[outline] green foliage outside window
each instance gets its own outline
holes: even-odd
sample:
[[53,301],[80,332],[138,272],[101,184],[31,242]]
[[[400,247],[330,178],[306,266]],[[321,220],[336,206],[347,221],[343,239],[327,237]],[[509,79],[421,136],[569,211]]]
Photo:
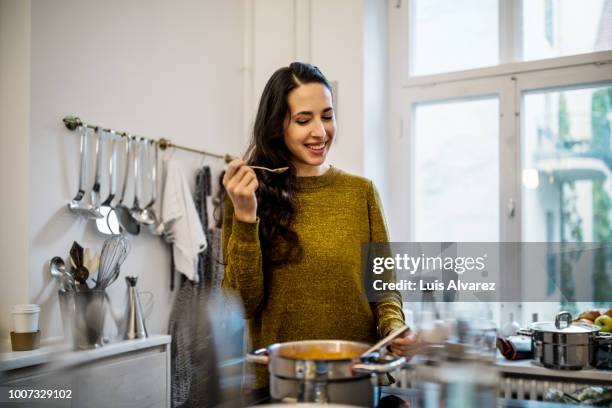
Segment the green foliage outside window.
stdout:
[[[609,115],[612,115],[612,87],[595,92],[592,97],[591,119],[593,136],[592,141],[592,148],[594,152],[599,152],[605,157],[612,157],[612,147],[610,141],[611,136]],[[610,217],[612,206],[612,201],[609,192],[605,190],[604,181],[593,181],[593,208],[594,242],[612,243],[612,231]],[[592,276],[594,291],[594,301],[597,306],[604,306],[612,300],[612,285],[607,273],[608,267],[612,261],[611,256],[603,247],[595,256],[595,263]]]

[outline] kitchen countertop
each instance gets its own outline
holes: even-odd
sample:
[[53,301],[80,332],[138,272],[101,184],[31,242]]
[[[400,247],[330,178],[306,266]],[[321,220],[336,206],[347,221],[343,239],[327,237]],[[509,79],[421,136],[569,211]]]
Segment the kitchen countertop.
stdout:
[[550,369],[536,364],[530,359],[524,360],[510,361],[503,358],[497,360],[496,365],[499,368],[500,372],[513,374],[512,373],[527,375],[561,378],[565,378],[575,380],[590,380],[608,382],[612,382],[612,370],[589,369],[577,370],[564,370]]
[[[596,381],[606,383],[612,383],[612,370],[594,369],[572,370],[560,370],[547,368],[537,364],[530,359],[518,360],[513,361],[505,359],[500,353],[496,360],[495,365],[500,373],[514,374],[518,374],[526,376],[550,377],[577,380]],[[405,366],[408,370],[423,362],[419,357],[415,358]]]
[[75,351],[62,342],[56,342],[43,346],[36,350],[28,351],[0,353],[0,372],[6,371],[43,364],[54,363],[60,368],[77,365],[123,353],[150,348],[171,343],[171,335],[152,335],[147,338],[134,340],[127,340],[110,343],[96,349]]

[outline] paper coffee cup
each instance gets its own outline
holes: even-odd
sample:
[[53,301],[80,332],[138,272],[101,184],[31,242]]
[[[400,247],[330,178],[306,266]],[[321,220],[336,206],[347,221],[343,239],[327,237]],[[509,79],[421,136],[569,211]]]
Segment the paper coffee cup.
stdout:
[[16,333],[30,333],[38,331],[38,326],[40,310],[40,306],[36,304],[21,304],[13,306],[12,310],[13,324],[13,331]]

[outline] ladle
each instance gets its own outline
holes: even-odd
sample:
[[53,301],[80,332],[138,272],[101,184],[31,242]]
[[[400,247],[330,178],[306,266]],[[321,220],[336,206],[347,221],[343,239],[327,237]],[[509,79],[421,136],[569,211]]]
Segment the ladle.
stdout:
[[117,183],[117,152],[119,145],[115,131],[111,130],[110,133],[110,140],[112,152],[111,159],[109,165],[109,169],[110,187],[108,196],[101,205],[99,211],[105,218],[96,220],[98,231],[107,235],[115,235],[120,233],[121,231],[117,215],[112,207],[112,202],[116,195]]
[[118,203],[115,207],[115,211],[117,215],[120,225],[131,234],[136,235],[140,234],[140,226],[130,213],[130,209],[124,203],[126,190],[129,179],[130,164],[133,139],[133,136],[126,135],[127,143],[126,148],[127,148],[124,180],[120,199]]
[[92,205],[83,201],[83,198],[86,192],[86,186],[88,178],[88,145],[89,133],[87,125],[83,123],[81,126],[81,132],[80,153],[81,159],[80,166],[79,185],[79,189],[77,193],[70,203],[68,204],[69,210],[79,215],[91,218],[94,214],[94,209]]
[[146,147],[146,140],[141,138],[137,143],[136,148],[136,155],[134,163],[135,192],[134,197],[132,208],[130,209],[130,213],[133,218],[140,223],[145,224],[150,224],[153,222],[143,214],[144,210],[140,206],[140,197],[142,194],[142,157],[142,153],[143,148],[141,147],[143,140]]

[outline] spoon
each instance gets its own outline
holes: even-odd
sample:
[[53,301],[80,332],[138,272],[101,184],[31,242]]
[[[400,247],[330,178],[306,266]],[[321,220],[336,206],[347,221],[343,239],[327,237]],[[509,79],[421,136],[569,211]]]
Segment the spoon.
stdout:
[[64,262],[61,257],[55,256],[49,262],[49,269],[52,276],[61,286],[61,279],[65,276],[66,272],[66,267]]
[[100,206],[99,211],[104,217],[103,219],[97,219],[96,222],[97,227],[100,232],[107,235],[112,235],[119,234],[121,231],[117,215],[111,206],[112,202],[116,195],[117,183],[117,158],[118,142],[116,139],[115,131],[111,130],[110,132],[111,138],[110,137],[112,152],[111,159],[109,165],[110,191],[108,196]]
[[55,256],[50,260],[49,265],[49,269],[52,276],[59,284],[61,293],[71,289],[73,282],[70,275],[67,271],[64,261],[61,257]]
[[[250,165],[246,165],[249,167],[253,169],[261,170],[266,171],[277,174],[280,174],[285,172],[290,169],[287,167],[274,168],[274,169],[262,166]],[[230,155],[225,155],[225,162],[228,163],[236,159],[240,159],[238,157]]]
[[249,168],[267,171],[272,173],[279,174],[286,172],[288,169],[289,171],[289,167],[282,167],[273,169],[261,166],[248,165]]
[[129,175],[131,154],[133,138],[132,136],[126,135],[127,143],[126,147],[127,149],[126,158],[125,173],[121,196],[121,197],[118,203],[115,207],[115,211],[117,214],[120,225],[131,234],[138,235],[140,231],[140,226],[136,220],[132,216],[128,207],[123,203],[125,196]]

